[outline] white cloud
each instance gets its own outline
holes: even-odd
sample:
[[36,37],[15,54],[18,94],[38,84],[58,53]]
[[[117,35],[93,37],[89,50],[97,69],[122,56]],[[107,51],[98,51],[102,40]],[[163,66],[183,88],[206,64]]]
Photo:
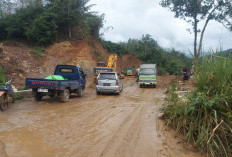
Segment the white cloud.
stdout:
[[[113,30],[105,32],[104,38],[115,42],[126,41],[130,38],[140,39],[143,34],[150,34],[162,47],[167,48],[175,48],[175,49],[187,52],[193,49],[193,34],[189,34],[189,32],[185,29],[191,28],[191,25],[182,20],[174,18],[174,14],[166,9],[161,7],[159,4],[160,0],[97,0],[93,0],[89,2],[92,4],[98,4],[92,9],[101,13],[105,13],[105,19],[106,21],[105,26],[113,26]],[[223,45],[223,49],[227,49],[232,48],[232,34],[221,25],[213,21],[209,23],[206,31],[204,39],[204,49],[214,48],[218,48]]]

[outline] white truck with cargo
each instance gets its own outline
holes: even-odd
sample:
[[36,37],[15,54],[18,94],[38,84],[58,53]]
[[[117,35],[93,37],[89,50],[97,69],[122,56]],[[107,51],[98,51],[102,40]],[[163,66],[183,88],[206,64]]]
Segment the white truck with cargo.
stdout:
[[157,68],[156,64],[141,64],[139,70],[138,82],[140,86],[141,87],[150,86],[155,88],[157,84],[156,76],[157,74]]

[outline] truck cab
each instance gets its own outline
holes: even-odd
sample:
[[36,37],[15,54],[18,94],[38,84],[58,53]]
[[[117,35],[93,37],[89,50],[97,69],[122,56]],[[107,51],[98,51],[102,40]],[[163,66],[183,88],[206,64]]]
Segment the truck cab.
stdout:
[[133,69],[131,68],[124,68],[123,70],[123,74],[126,76],[133,76]]
[[64,65],[58,65],[55,70],[54,75],[59,75],[66,79],[67,80],[75,80],[79,82],[80,85],[84,90],[85,88],[86,81],[85,78],[86,75],[84,73],[82,68],[78,66]]

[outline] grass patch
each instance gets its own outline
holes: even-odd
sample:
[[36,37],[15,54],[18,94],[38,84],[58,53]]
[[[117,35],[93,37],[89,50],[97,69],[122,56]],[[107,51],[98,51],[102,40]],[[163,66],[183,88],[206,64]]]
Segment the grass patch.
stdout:
[[167,123],[183,133],[186,140],[193,143],[199,150],[204,151],[210,153],[214,157],[232,157],[232,67],[232,62],[231,57],[227,58],[218,57],[216,54],[210,57],[204,57],[201,61],[196,67],[196,71],[194,83],[196,90],[187,95],[182,99],[178,99],[175,94],[173,85],[170,86],[171,90],[169,98],[169,104],[163,109]]
[[94,55],[97,56],[98,59],[102,59],[101,53],[96,51],[94,51]]
[[23,94],[19,93],[16,93],[14,96],[15,100],[18,101],[16,100],[20,100],[24,99],[24,98]]
[[31,89],[24,86],[21,87],[18,87],[17,91],[18,90],[19,91],[27,90]]
[[41,55],[41,54],[45,53],[45,50],[47,50],[43,47],[34,47],[34,49],[33,47],[31,51],[34,53],[35,57],[40,57]]

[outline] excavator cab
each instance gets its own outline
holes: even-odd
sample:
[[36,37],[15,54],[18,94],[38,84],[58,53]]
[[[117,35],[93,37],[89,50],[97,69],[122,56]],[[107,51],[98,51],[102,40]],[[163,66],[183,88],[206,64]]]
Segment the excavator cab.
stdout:
[[97,62],[97,66],[94,68],[94,75],[97,75],[101,72],[116,72],[116,69],[117,55],[115,54],[109,56],[107,67],[106,64],[106,63],[102,61]]
[[102,61],[98,61],[100,62],[97,62],[97,67],[106,67],[106,63]]

